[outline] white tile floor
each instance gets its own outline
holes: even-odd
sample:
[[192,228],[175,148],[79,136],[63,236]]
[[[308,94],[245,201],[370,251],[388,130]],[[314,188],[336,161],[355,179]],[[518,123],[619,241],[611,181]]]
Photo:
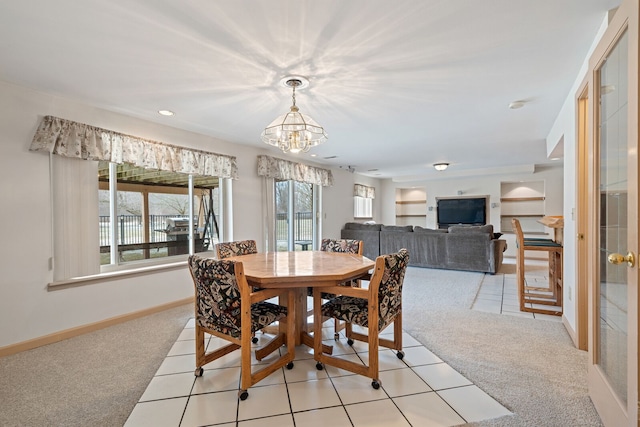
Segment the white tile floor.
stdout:
[[[370,379],[328,366],[324,370],[318,371],[310,348],[299,346],[293,370],[281,369],[249,389],[249,398],[243,402],[238,399],[240,372],[240,355],[237,351],[207,365],[203,377],[194,377],[194,327],[192,319],[186,326],[127,420],[125,426],[184,426],[256,427],[373,426],[451,426],[509,415],[509,411],[441,360],[408,334],[403,335],[405,357],[401,360],[389,349],[380,350],[380,378],[382,386],[378,391],[372,388]],[[334,341],[332,324],[328,322],[323,334],[327,338],[326,343],[334,346],[334,353],[351,360],[367,360],[366,345],[356,342],[352,348],[346,344],[346,340]],[[209,346],[217,345],[218,338],[209,338]],[[268,339],[259,333],[260,345]]]
[[[500,272],[494,275],[485,274],[480,288],[473,305],[471,309],[491,313],[562,322],[561,316],[524,312],[520,312],[517,288],[517,281],[515,271],[515,259],[505,259]],[[548,287],[548,262],[544,260],[527,259],[525,266],[525,282],[531,286]],[[551,309],[551,306],[541,306],[540,308]]]

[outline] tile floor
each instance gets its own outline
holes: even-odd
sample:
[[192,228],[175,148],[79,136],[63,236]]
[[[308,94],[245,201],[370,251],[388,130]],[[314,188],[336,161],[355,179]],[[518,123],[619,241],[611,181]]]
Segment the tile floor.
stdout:
[[[317,371],[311,349],[302,346],[297,349],[293,370],[281,369],[249,389],[249,398],[243,402],[238,399],[240,372],[239,350],[205,366],[204,376],[196,379],[194,375],[194,325],[192,319],[186,326],[127,420],[125,426],[165,426],[276,427],[353,426],[381,427],[410,426],[451,426],[509,415],[509,411],[407,334],[403,335],[405,357],[401,360],[389,349],[380,350],[380,379],[383,386],[377,390],[372,389],[370,379],[328,366],[322,371]],[[332,325],[329,321],[323,332],[327,344],[334,345],[334,353],[351,360],[367,360],[366,344],[356,342],[353,347],[347,346],[345,338],[334,342]],[[217,345],[219,338],[209,337],[209,346]],[[268,338],[258,334],[261,340],[257,345],[263,344]]]
[[[494,275],[485,274],[472,308],[474,310],[483,311],[492,313],[561,322],[561,316],[524,312],[520,312],[515,269],[515,259],[505,259],[500,272]],[[531,286],[548,287],[548,262],[544,260],[527,259],[525,266],[525,282]],[[540,308],[551,309],[549,305]]]

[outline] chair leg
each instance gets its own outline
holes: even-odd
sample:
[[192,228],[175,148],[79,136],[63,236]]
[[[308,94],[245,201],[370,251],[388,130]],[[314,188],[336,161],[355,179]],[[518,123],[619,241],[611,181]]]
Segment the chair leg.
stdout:
[[345,329],[345,322],[343,322],[337,319],[335,319],[334,322],[334,336],[335,340],[338,340],[339,338],[339,331]]
[[195,352],[196,366],[195,375],[199,377],[203,374],[203,367],[205,360],[204,331],[196,323],[195,330]]

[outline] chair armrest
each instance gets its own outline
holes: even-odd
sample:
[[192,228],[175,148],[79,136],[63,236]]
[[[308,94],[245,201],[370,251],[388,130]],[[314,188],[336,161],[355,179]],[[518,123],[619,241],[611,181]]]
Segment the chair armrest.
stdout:
[[313,290],[318,289],[322,293],[327,293],[341,295],[356,297],[364,299],[369,299],[369,290],[364,288],[344,286],[332,286],[330,287],[314,287]]
[[259,302],[273,298],[273,297],[287,295],[288,289],[267,289],[263,288],[261,289],[250,293],[250,300],[252,304],[258,302]]

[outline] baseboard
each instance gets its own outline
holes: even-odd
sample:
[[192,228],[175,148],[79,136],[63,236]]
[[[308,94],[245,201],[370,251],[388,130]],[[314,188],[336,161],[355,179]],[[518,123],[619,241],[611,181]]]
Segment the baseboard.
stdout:
[[7,356],[46,345],[102,329],[111,326],[146,316],[191,303],[195,300],[191,297],[130,313],[110,318],[100,321],[64,330],[51,334],[7,346],[0,348],[0,357]]
[[571,326],[564,314],[563,314],[561,318],[563,324],[572,341],[573,342],[575,347],[579,349],[579,344],[577,340],[577,335],[575,331]]

